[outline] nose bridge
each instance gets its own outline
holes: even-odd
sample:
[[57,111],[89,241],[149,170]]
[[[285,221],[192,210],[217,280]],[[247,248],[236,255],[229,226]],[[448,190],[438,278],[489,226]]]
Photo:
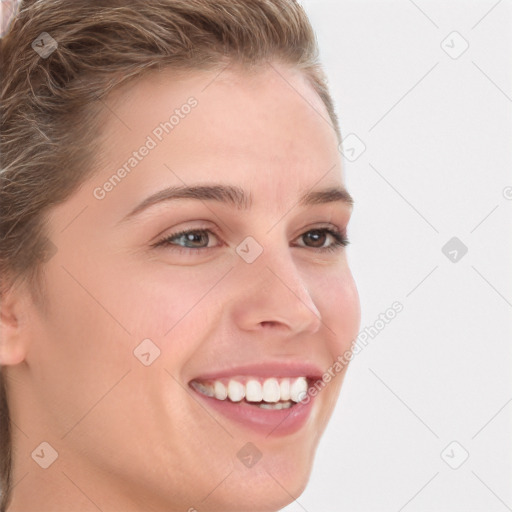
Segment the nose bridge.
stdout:
[[245,283],[235,301],[235,320],[242,329],[253,330],[270,325],[288,329],[296,334],[302,331],[315,332],[321,327],[321,315],[291,254],[288,246],[276,242],[271,247],[269,243],[252,263],[248,263],[242,257],[238,262],[235,270],[241,283]]

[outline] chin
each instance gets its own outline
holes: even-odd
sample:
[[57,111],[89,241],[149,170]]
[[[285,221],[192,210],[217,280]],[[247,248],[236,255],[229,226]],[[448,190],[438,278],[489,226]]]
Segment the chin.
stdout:
[[[314,446],[308,446],[308,442],[304,440],[304,436],[297,436],[295,440],[287,439],[286,441],[277,439],[269,444],[268,440],[258,461],[251,460],[247,467],[235,457],[233,470],[226,479],[205,503],[204,511],[241,512],[269,512],[278,511],[294,501],[302,494],[306,487],[311,473],[317,443],[315,438]],[[203,512],[203,508],[197,507],[198,512]]]

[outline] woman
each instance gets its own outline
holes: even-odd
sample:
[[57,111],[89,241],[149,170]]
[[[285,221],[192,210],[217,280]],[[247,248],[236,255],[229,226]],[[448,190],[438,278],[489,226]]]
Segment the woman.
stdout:
[[275,511],[296,499],[306,485],[316,447],[335,405],[359,325],[359,302],[345,252],[352,201],[343,184],[337,120],[318,61],[314,34],[301,6],[290,0],[167,0],[97,1],[42,0],[24,2],[2,41],[2,169],[0,174],[1,408],[2,511],[184,511]]

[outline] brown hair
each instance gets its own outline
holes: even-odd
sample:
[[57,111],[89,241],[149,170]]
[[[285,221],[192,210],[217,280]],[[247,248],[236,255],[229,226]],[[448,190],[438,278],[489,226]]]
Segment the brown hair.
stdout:
[[[1,41],[0,52],[3,76],[1,83],[0,253],[0,297],[17,281],[28,282],[32,291],[37,290],[38,274],[51,244],[44,235],[44,219],[51,207],[66,200],[91,173],[94,147],[102,118],[111,113],[103,100],[112,89],[150,72],[167,67],[184,70],[219,69],[231,61],[247,68],[272,60],[284,63],[302,71],[325,104],[333,128],[340,139],[337,120],[324,76],[318,62],[318,51],[313,31],[302,7],[293,0],[28,0],[23,2],[8,32]],[[0,512],[6,509],[10,491],[11,455],[10,425],[6,393],[0,369],[0,485],[3,490]],[[40,47],[54,51],[47,55],[38,53]]]

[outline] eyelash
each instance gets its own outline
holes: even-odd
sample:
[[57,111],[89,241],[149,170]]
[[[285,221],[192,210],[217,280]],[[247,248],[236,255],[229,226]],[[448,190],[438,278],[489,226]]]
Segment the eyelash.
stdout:
[[[152,245],[155,248],[168,246],[172,246],[174,251],[181,253],[195,253],[208,251],[216,248],[219,246],[209,247],[183,247],[172,242],[186,234],[212,234],[219,239],[218,235],[210,229],[205,229],[199,228],[195,229],[183,230],[166,236]],[[345,235],[336,229],[328,228],[324,227],[311,229],[303,233],[299,238],[304,236],[312,232],[331,235],[334,240],[332,244],[326,247],[316,248],[318,247],[299,246],[299,247],[312,249],[319,252],[336,252],[347,246],[350,242]]]

